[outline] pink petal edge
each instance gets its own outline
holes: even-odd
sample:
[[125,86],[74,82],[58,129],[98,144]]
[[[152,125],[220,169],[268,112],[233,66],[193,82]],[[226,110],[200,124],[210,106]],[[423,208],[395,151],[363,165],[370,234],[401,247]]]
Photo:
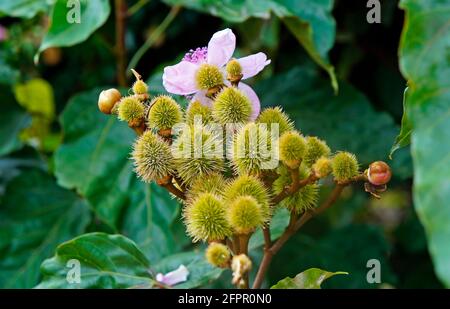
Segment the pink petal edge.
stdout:
[[216,32],[212,37],[208,44],[208,48],[207,61],[210,64],[214,64],[222,68],[231,58],[234,52],[236,44],[236,38],[234,34],[231,29],[228,28],[223,30]]
[[197,90],[195,79],[195,75],[199,65],[186,61],[182,61],[175,65],[166,67],[164,68],[163,79],[163,86],[169,93],[181,95],[186,95],[191,94],[196,92]]
[[267,55],[261,52],[260,52],[255,54],[254,54],[244,57],[237,59],[237,60],[240,64],[242,68],[243,79],[247,79],[254,76],[264,69],[264,67],[271,63],[271,60],[267,60]]

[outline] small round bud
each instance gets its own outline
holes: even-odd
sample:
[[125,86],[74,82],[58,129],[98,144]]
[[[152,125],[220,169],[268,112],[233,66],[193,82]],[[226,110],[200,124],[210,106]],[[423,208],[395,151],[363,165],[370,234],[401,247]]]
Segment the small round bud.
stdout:
[[223,77],[222,73],[219,68],[215,65],[204,63],[200,67],[196,73],[196,79],[197,85],[199,89],[206,90],[219,86],[223,85]]
[[233,59],[229,61],[226,66],[227,78],[230,82],[237,82],[241,80],[243,76],[242,71],[242,67],[239,62],[235,59]]
[[152,101],[148,117],[148,123],[147,123],[150,128],[157,128],[163,130],[171,129],[175,124],[179,123],[182,119],[182,115],[180,107],[177,103],[171,96],[162,95],[157,97]]
[[206,241],[219,241],[231,235],[231,229],[226,217],[226,209],[222,200],[218,197],[210,193],[203,193],[191,204],[185,207],[183,215],[184,216],[188,234],[192,237],[194,242],[201,240]]
[[306,145],[307,145],[305,154],[304,161],[307,166],[310,166],[315,163],[318,158],[322,157],[327,157],[330,155],[331,151],[327,144],[323,141],[316,137],[307,136],[306,141]]
[[227,184],[227,180],[223,177],[221,173],[212,173],[203,177],[199,177],[194,180],[188,192],[188,202],[193,200],[199,195],[203,193],[211,193],[216,195],[221,196],[223,192],[223,187]]
[[212,120],[212,112],[210,108],[209,107],[202,104],[198,101],[193,101],[195,102],[191,102],[186,112],[186,122],[190,125],[194,124],[195,121],[200,121],[201,119],[201,123],[206,124],[210,123]]
[[138,80],[133,84],[132,89],[133,93],[136,94],[146,94],[148,91],[148,86],[145,82],[141,80]]
[[321,178],[327,177],[331,172],[332,170],[331,164],[331,160],[329,158],[323,157],[321,157],[313,164],[312,169],[314,172],[316,176],[316,177]]
[[270,130],[270,124],[278,124],[279,128],[279,134],[281,135],[288,131],[294,130],[294,124],[289,118],[282,110],[280,107],[274,107],[272,108],[267,108],[262,111],[257,120],[258,123],[264,123],[268,125],[268,130]]
[[119,102],[121,98],[121,94],[120,93],[117,89],[113,88],[110,89],[102,91],[99,96],[98,102],[98,106],[100,111],[105,114],[111,114],[113,109],[117,102]]
[[119,103],[118,112],[118,118],[123,121],[136,124],[137,125],[143,120],[145,113],[145,106],[137,99],[133,97],[129,96],[121,99]]
[[137,175],[145,182],[149,182],[160,179],[170,174],[173,174],[175,165],[169,145],[159,137],[150,131],[146,131],[138,138],[133,147],[132,157]]
[[250,196],[239,196],[230,204],[227,210],[228,220],[231,226],[237,234],[248,234],[255,230],[258,227],[262,226],[265,222],[262,212],[261,206],[258,203],[254,197]]
[[355,155],[347,152],[339,152],[332,158],[332,172],[334,177],[336,181],[341,182],[348,180],[353,177],[357,175],[359,167],[357,159]]
[[369,181],[372,184],[378,186],[387,184],[390,180],[392,176],[392,173],[390,168],[388,164],[382,161],[377,161],[370,164],[368,169],[366,173]]
[[251,260],[249,259],[247,255],[243,254],[239,254],[234,256],[231,263],[231,267],[233,274],[232,283],[241,287],[244,287],[245,283],[244,279],[246,274],[251,270],[252,264]]
[[303,159],[306,149],[306,142],[303,136],[302,136],[296,131],[288,131],[283,134],[280,138],[279,142],[280,158],[285,165],[291,168],[298,168],[302,159]]
[[228,266],[231,260],[231,255],[230,251],[226,245],[220,243],[212,242],[207,248],[205,253],[207,261],[212,265],[217,267],[224,268]]
[[223,89],[216,97],[213,103],[213,115],[216,120],[222,125],[229,124],[240,124],[248,122],[250,118],[252,111],[252,105],[250,100],[243,92],[238,89],[234,87],[229,87]]

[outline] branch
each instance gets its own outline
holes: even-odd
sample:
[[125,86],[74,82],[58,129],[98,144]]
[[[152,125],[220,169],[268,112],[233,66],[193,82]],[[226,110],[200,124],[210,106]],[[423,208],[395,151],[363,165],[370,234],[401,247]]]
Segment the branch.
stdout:
[[280,202],[290,195],[294,194],[295,193],[301,188],[305,186],[318,180],[318,179],[314,173],[312,173],[306,178],[302,180],[299,179],[299,172],[298,168],[294,169],[289,169],[291,174],[292,182],[290,186],[285,187],[283,191],[273,198],[272,203],[274,205],[278,204]]
[[157,184],[166,189],[171,193],[181,199],[184,200],[186,199],[184,192],[183,192],[176,187],[175,186],[172,181],[172,177],[171,176],[167,176],[157,181]]

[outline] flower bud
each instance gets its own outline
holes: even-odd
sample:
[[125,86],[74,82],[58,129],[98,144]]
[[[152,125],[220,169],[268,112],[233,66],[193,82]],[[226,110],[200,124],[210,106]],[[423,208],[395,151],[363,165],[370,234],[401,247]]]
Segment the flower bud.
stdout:
[[146,131],[138,138],[133,147],[132,157],[137,175],[145,182],[149,182],[160,179],[174,172],[175,163],[171,153],[170,146],[159,137],[150,131]]
[[192,237],[194,242],[201,240],[206,241],[219,241],[231,235],[231,229],[226,217],[226,209],[222,200],[218,197],[210,193],[203,193],[196,198],[194,202],[186,206],[183,214],[188,234]]
[[316,137],[307,136],[306,141],[306,145],[307,143],[305,158],[304,156],[304,161],[307,166],[310,166],[315,163],[318,158],[323,157],[327,157],[329,156],[331,151],[327,144],[323,141]]
[[144,104],[134,97],[129,96],[121,99],[119,103],[118,112],[118,117],[120,120],[128,122],[132,126],[138,126],[142,121],[145,115],[145,108]]
[[196,76],[195,76],[198,88],[202,90],[207,90],[223,85],[223,77],[222,73],[219,68],[215,65],[204,63],[200,67],[196,73]]
[[227,210],[227,214],[228,220],[230,224],[234,231],[238,234],[248,234],[254,231],[258,227],[262,226],[265,222],[261,207],[256,200],[256,199],[251,196],[239,196],[230,204]]
[[249,259],[247,255],[243,254],[239,254],[239,255],[234,256],[232,260],[231,267],[233,274],[232,283],[241,287],[244,287],[245,283],[244,279],[246,274],[251,270],[252,264],[251,260]]
[[288,131],[294,130],[294,124],[289,118],[282,110],[280,107],[275,107],[271,108],[267,108],[262,111],[259,116],[257,120],[258,123],[264,123],[268,125],[268,130],[270,130],[270,124],[278,124],[279,128],[279,134],[281,135]]
[[205,253],[207,261],[212,265],[218,267],[223,268],[227,267],[230,263],[231,259],[231,255],[230,251],[226,245],[220,243],[212,242],[207,248]]
[[233,59],[229,61],[226,66],[227,78],[232,84],[236,84],[237,83],[241,80],[243,76],[242,72],[242,68],[240,64],[236,59]]
[[199,121],[200,119],[203,124],[207,124],[211,122],[212,120],[212,112],[210,108],[209,107],[202,104],[198,101],[193,101],[195,102],[191,102],[186,112],[186,121],[189,125],[193,125],[197,118]]
[[332,158],[332,172],[334,177],[337,182],[342,182],[348,180],[353,177],[357,175],[359,168],[357,159],[355,155],[347,152],[339,152]]
[[280,158],[285,165],[291,168],[298,168],[302,159],[303,159],[306,149],[306,143],[304,137],[300,135],[297,131],[288,131],[283,134],[280,138],[279,145],[280,154]]
[[166,130],[170,129],[177,123],[181,122],[182,118],[180,107],[177,103],[172,97],[166,95],[162,95],[157,97],[152,101],[148,117],[148,121],[147,123],[150,128],[157,128],[160,130]]
[[332,170],[331,164],[331,160],[329,158],[323,157],[321,157],[313,164],[312,169],[314,172],[316,176],[316,177],[321,178],[327,177],[331,172]]
[[378,186],[387,184],[390,180],[392,175],[391,170],[388,164],[382,161],[377,161],[370,164],[368,169],[366,172],[369,182],[374,185]]
[[136,94],[146,94],[148,91],[148,86],[145,82],[141,80],[138,80],[133,84],[132,89],[133,93]]
[[213,103],[213,116],[221,125],[245,123],[249,121],[252,111],[252,105],[250,100],[243,92],[238,89],[234,87],[227,87],[222,90],[216,97]]
[[113,108],[116,104],[121,99],[121,95],[119,91],[114,88],[110,88],[112,89],[104,90],[102,91],[99,96],[98,103],[98,107],[101,112],[105,114],[111,114]]

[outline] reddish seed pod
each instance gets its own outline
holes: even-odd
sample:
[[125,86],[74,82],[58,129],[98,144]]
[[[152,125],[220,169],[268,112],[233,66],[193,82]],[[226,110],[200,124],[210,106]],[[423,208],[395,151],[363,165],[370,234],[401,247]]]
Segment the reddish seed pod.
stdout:
[[382,161],[377,161],[372,163],[371,163],[367,171],[367,176],[370,183],[377,186],[383,185],[387,184],[390,180],[392,175],[391,170],[388,164]]

